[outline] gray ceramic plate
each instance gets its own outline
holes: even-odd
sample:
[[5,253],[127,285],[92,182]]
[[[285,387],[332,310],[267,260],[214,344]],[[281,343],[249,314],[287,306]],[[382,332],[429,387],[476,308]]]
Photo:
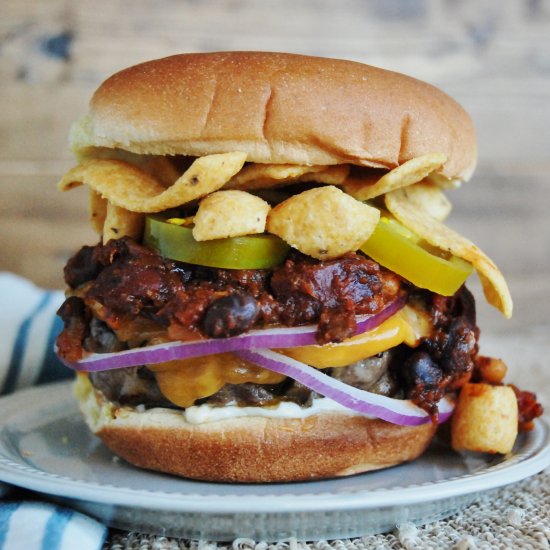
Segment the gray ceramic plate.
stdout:
[[117,459],[94,437],[90,435],[81,419],[67,383],[26,390],[0,400],[0,480],[42,493],[97,518],[114,527],[195,539],[226,540],[243,537],[259,540],[282,540],[294,537],[304,540],[344,538],[386,531],[405,521],[426,522],[446,517],[472,501],[482,493],[519,480],[542,470],[550,464],[549,428],[546,421],[538,421],[534,431],[519,438],[513,453],[504,457],[492,457],[456,454],[436,441],[426,454],[415,462],[386,470],[346,478],[316,482],[262,485],[216,484],[183,480],[137,469]]

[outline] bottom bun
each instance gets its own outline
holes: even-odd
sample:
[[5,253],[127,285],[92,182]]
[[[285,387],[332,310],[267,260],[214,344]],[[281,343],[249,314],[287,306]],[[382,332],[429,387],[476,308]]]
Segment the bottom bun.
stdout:
[[431,442],[437,427],[431,423],[412,427],[395,425],[382,420],[352,414],[325,412],[304,418],[270,418],[255,416],[240,417],[197,424],[188,423],[182,414],[176,410],[158,408],[140,412],[135,409],[115,407],[93,388],[85,376],[79,376],[75,391],[87,423],[93,432],[117,455],[135,466],[199,480],[231,482],[273,482],[310,480],[345,476],[388,467],[417,458]]

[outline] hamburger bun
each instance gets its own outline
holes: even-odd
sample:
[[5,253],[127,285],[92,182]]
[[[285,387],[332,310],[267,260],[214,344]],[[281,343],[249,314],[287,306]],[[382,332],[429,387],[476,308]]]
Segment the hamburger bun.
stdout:
[[277,482],[310,480],[346,476],[389,467],[414,459],[422,454],[434,436],[437,426],[432,423],[415,426],[400,426],[378,419],[346,413],[320,413],[301,419],[295,418],[239,417],[198,424],[189,423],[180,412],[160,407],[139,412],[135,409],[114,407],[98,392],[93,389],[85,376],[79,376],[76,393],[86,423],[111,451],[133,465],[193,479],[226,482]]
[[447,159],[439,174],[448,179],[468,180],[476,165],[476,137],[471,119],[460,105],[436,87],[407,76],[356,62],[280,53],[246,52],[213,53],[177,55],[137,65],[117,73],[105,81],[93,96],[89,113],[72,130],[71,145],[78,154],[85,154],[98,147],[119,148],[140,154],[181,155],[197,156],[234,151],[246,152],[248,162],[314,165],[354,164],[361,166],[391,169],[410,159],[435,151],[445,154]]

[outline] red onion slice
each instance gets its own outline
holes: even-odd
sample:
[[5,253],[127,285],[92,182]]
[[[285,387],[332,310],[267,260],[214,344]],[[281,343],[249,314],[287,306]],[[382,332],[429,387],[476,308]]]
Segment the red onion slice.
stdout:
[[[295,380],[320,394],[333,400],[347,408],[360,413],[371,415],[391,423],[408,426],[414,426],[431,422],[431,417],[423,410],[409,400],[401,400],[375,394],[355,388],[329,376],[321,371],[308,365],[268,349],[252,349],[239,351],[239,356],[262,367],[289,377]],[[443,422],[451,416],[454,404],[446,397],[438,403],[439,413],[439,423]]]
[[[227,352],[234,352],[254,348],[285,348],[305,346],[316,344],[315,335],[317,328],[316,324],[298,327],[253,330],[241,335],[233,337],[216,339],[208,339],[186,342],[171,342],[127,350],[114,353],[99,353],[91,354],[77,362],[67,362],[60,358],[66,366],[78,371],[92,372],[159,363],[180,359],[185,359]],[[406,295],[401,295],[378,314],[357,316],[356,334],[372,330],[403,308],[407,300]]]

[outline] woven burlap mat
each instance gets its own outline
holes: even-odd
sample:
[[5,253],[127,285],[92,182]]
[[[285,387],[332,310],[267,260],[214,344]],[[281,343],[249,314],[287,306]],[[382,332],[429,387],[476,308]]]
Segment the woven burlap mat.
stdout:
[[464,550],[505,548],[550,549],[550,472],[541,474],[491,493],[465,508],[462,512],[447,519],[421,526],[416,526],[410,523],[397,526],[394,532],[347,540],[323,541],[310,543],[298,541],[270,544],[243,538],[227,543],[215,543],[207,541],[194,541],[131,533],[112,533],[103,550],[297,550],[313,550],[420,549],[449,549]]

